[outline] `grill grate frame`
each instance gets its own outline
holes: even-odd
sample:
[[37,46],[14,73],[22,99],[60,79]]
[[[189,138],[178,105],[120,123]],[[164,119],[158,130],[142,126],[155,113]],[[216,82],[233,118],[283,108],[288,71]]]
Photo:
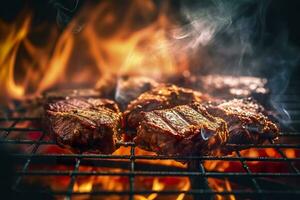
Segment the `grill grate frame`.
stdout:
[[[32,150],[28,153],[17,152],[11,155],[17,160],[22,160],[22,167],[17,171],[13,187],[14,191],[19,194],[38,193],[54,196],[64,196],[70,198],[76,196],[87,195],[96,196],[125,195],[130,199],[134,199],[134,195],[143,195],[156,193],[160,195],[181,194],[193,195],[197,198],[202,196],[209,199],[212,196],[219,195],[224,196],[235,195],[238,197],[248,197],[262,199],[269,199],[274,197],[296,199],[300,197],[300,188],[293,188],[281,190],[272,190],[264,189],[260,181],[261,178],[267,178],[275,180],[279,178],[292,179],[300,180],[300,171],[297,166],[300,164],[300,157],[288,158],[284,152],[285,149],[293,149],[300,152],[300,144],[287,142],[281,143],[271,143],[260,145],[242,145],[251,148],[260,149],[273,148],[281,157],[246,157],[242,155],[240,150],[235,150],[236,156],[193,156],[187,157],[135,155],[135,144],[132,142],[120,143],[120,146],[130,147],[130,155],[124,155],[67,154],[54,153],[52,154],[38,154],[37,150],[45,145],[55,145],[55,142],[44,140],[47,134],[45,130],[34,127],[19,128],[17,124],[27,121],[31,123],[40,122],[39,118],[22,115],[25,117],[13,117],[20,116],[25,113],[26,109],[19,108],[14,110],[5,110],[9,117],[4,117],[0,118],[0,122],[10,122],[10,125],[5,126],[1,125],[0,130],[1,136],[0,141],[0,145],[32,145]],[[129,190],[125,191],[108,191],[74,192],[74,186],[77,176],[119,176],[128,178]],[[153,190],[135,190],[135,178],[139,176],[158,177],[167,177],[171,176],[182,177],[189,177],[193,186],[188,191],[170,190],[157,191]],[[37,190],[31,191],[20,189],[21,180],[25,177],[34,177],[37,176],[70,176],[70,181],[66,190],[52,191]],[[288,95],[281,98],[285,103],[286,107],[292,109],[288,111],[292,116],[292,121],[291,125],[296,128],[285,128],[280,134],[280,141],[292,140],[300,142],[300,135],[297,129],[300,124],[300,96],[288,99]],[[208,178],[227,179],[235,179],[243,178],[251,185],[250,189],[226,191],[214,191],[207,186]],[[141,165],[137,160],[141,159],[148,160],[167,160],[175,158],[185,160],[194,165],[192,168],[186,170],[174,167],[165,167],[157,166],[156,170],[148,170],[146,166],[150,164]],[[207,171],[204,167],[202,162],[207,160],[226,161],[235,161],[240,163],[244,171],[242,172],[229,172]],[[264,172],[252,172],[247,162],[254,162],[252,161],[267,162],[287,163],[289,169],[287,173]],[[89,161],[95,166],[101,166],[106,162],[111,164],[113,159],[117,167],[129,166],[128,171],[117,172],[103,171],[79,171],[80,166],[89,165]],[[29,166],[33,164],[45,162],[49,160],[68,165],[73,166],[73,170],[29,170]],[[9,135],[15,131],[25,135],[31,132],[39,132],[43,133],[36,140],[24,139],[10,139]],[[194,184],[200,180],[202,184]]]

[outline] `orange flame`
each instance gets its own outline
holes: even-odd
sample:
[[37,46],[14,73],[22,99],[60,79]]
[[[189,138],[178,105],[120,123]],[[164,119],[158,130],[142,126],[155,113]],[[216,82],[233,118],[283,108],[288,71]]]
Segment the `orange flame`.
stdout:
[[[83,83],[99,87],[105,79],[122,74],[139,74],[159,78],[175,73],[187,67],[186,54],[182,51],[178,52],[173,50],[173,43],[169,36],[169,31],[176,26],[168,16],[169,5],[167,1],[158,6],[152,1],[133,0],[121,5],[114,1],[103,1],[96,6],[87,4],[61,34],[51,34],[43,46],[37,46],[33,40],[43,41],[45,38],[36,34],[35,27],[30,26],[30,17],[20,19],[12,25],[0,24],[0,30],[8,30],[2,33],[5,37],[0,42],[1,47],[0,54],[1,69],[0,78],[3,95],[18,99],[39,94],[45,90],[54,86],[63,85],[67,87],[77,83]],[[57,30],[56,24],[52,26],[50,32]],[[16,65],[17,58],[22,61]],[[24,22],[18,27],[19,21]],[[18,77],[19,84],[14,80]],[[122,9],[126,9],[126,14],[124,14]],[[19,72],[21,69],[26,72]],[[30,59],[25,57],[29,55]]]
[[0,52],[0,76],[1,84],[0,88],[2,92],[2,94],[12,96],[10,97],[17,98],[23,96],[25,91],[23,86],[16,83],[14,75],[15,71],[15,63],[16,57],[19,47],[21,43],[27,36],[31,18],[27,17],[21,25],[22,26],[18,27],[14,24],[9,26],[1,22],[1,31],[5,31],[4,37],[0,42],[0,47],[1,45]]

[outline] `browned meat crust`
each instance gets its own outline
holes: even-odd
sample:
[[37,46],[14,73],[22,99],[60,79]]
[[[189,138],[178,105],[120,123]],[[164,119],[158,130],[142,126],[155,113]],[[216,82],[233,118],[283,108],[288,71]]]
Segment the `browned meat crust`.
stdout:
[[236,97],[240,98],[245,97],[255,97],[261,95],[268,95],[270,91],[266,88],[267,80],[262,78],[247,76],[236,76],[214,75],[208,75],[206,76],[202,76],[198,77],[198,83],[200,83],[201,89],[216,97],[229,98]]
[[270,92],[267,86],[267,79],[258,77],[248,76],[235,76],[214,74],[203,76],[196,75],[192,75],[188,70],[186,72],[174,77],[170,81],[177,84],[190,88],[197,90],[204,91],[210,95],[219,98],[227,99],[238,98],[243,98],[252,97],[258,100],[263,103],[267,103],[266,101],[268,100]]
[[45,104],[45,112],[47,124],[54,137],[59,144],[80,152],[89,151],[104,153],[112,153],[115,149],[115,143],[120,140],[121,122],[121,114],[116,104],[112,101],[106,99],[86,98],[88,99],[73,98],[71,99],[62,100],[52,103]]
[[72,98],[79,98],[77,97],[84,98],[98,98],[101,96],[101,92],[95,89],[63,89],[65,90],[61,90],[49,91],[44,93],[44,98],[46,102],[53,102],[59,100],[67,99]]
[[[222,103],[212,103],[205,106],[208,112],[212,115],[224,119],[227,123],[229,131],[229,136],[227,144],[239,145],[242,144],[260,144],[269,139],[273,140],[277,138],[279,132],[279,128],[264,114],[264,108],[253,100],[248,98],[249,99],[235,99],[227,101],[223,101]],[[227,150],[231,150],[228,146]]]
[[174,107],[170,109],[158,110],[147,112],[142,112],[143,120],[137,130],[137,135],[134,140],[138,146],[144,149],[156,152],[157,154],[176,156],[183,156],[203,154],[214,154],[222,144],[226,142],[228,134],[226,123],[221,119],[210,115],[203,106],[198,103],[194,103],[190,105],[182,105]]
[[124,113],[125,124],[131,129],[135,129],[139,124],[141,120],[142,116],[141,112],[144,112],[156,110],[170,108],[179,105],[188,104],[192,102],[201,102],[209,100],[208,96],[198,92],[193,91],[193,90],[175,86],[176,85],[161,85],[153,89],[140,95],[137,99],[133,101],[128,105],[127,109]]

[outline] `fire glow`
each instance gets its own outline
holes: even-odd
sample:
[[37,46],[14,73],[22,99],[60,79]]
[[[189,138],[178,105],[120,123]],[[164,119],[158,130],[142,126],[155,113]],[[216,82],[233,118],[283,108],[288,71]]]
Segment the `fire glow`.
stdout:
[[[171,76],[182,72],[189,68],[189,59],[186,50],[179,51],[174,49],[174,44],[170,37],[170,31],[177,29],[177,24],[168,16],[170,11],[167,0],[158,7],[153,1],[134,0],[124,7],[118,5],[113,1],[104,1],[95,7],[87,5],[69,24],[62,32],[54,25],[49,32],[47,41],[43,44],[36,45],[31,36],[41,31],[42,27],[31,27],[32,15],[20,17],[18,22],[11,24],[0,22],[1,37],[0,44],[0,79],[1,101],[7,102],[13,99],[23,100],[27,98],[33,98],[38,96],[48,89],[53,88],[69,87],[81,85],[98,88],[106,86],[113,77],[130,74],[148,76],[159,80],[166,76]],[[128,190],[128,179],[121,177],[113,177],[93,176],[89,177],[82,177],[76,180],[73,190],[77,192],[90,192],[96,187],[105,190]],[[188,191],[191,186],[189,179],[185,177],[159,177],[143,178],[136,177],[136,188],[141,189],[146,188],[158,191],[170,189],[176,189],[182,191]],[[207,171],[243,171],[242,165],[223,161],[206,161],[204,165]],[[280,157],[274,149],[249,149],[242,152],[243,156],[252,157]],[[210,187],[216,191],[231,191],[233,187],[228,179],[223,181],[209,178]],[[69,178],[58,180],[27,180],[31,182],[36,182],[48,185],[53,189],[61,188],[68,184]],[[160,160],[150,161],[146,160],[141,162],[186,168],[188,165],[171,160]],[[276,171],[284,166],[262,166],[259,162],[253,162],[249,165],[258,171],[262,168],[272,171],[271,167]],[[57,147],[51,147],[39,150],[44,154],[54,153],[71,153]],[[155,193],[149,195],[136,195],[134,199],[141,200],[164,199]],[[130,148],[121,147],[113,155],[130,155]],[[136,155],[154,155],[152,153],[136,148]],[[183,193],[172,197],[176,200],[190,199]],[[288,157],[296,157],[296,152],[290,149],[285,152]],[[95,167],[82,167],[84,171],[91,171],[104,170]],[[120,14],[114,11],[122,9],[126,10],[126,15]],[[142,22],[142,26],[136,24],[137,16]],[[234,200],[236,196],[230,195],[228,199]],[[82,199],[89,199],[89,195],[79,198]],[[116,173],[123,169],[115,169]],[[223,199],[219,195],[216,199]],[[57,166],[58,171],[62,166]],[[81,21],[86,22],[81,25]]]
[[[0,45],[2,45],[0,61],[2,67],[0,75],[2,93],[1,98],[10,97],[14,99],[20,99],[40,94],[45,90],[55,86],[78,84],[85,84],[96,87],[101,87],[109,77],[125,74],[132,74],[145,75],[157,78],[176,73],[187,68],[187,61],[185,51],[175,55],[168,37],[170,30],[175,27],[167,15],[168,3],[161,4],[159,9],[152,1],[132,1],[124,8],[128,13],[124,16],[117,13],[114,8],[121,9],[112,2],[104,2],[93,8],[86,6],[61,34],[55,24],[49,32],[47,40],[52,42],[38,45],[31,39],[33,35],[43,31],[43,27],[31,27],[31,16],[20,17],[18,22],[11,24],[1,23],[1,30],[5,30]],[[88,18],[81,31],[77,33],[75,31],[81,18]],[[141,19],[143,26],[136,26],[135,21],[138,15]]]
[[[74,192],[86,193],[87,194],[74,197],[74,199],[88,199],[92,198],[88,193],[94,191],[129,191],[129,180],[127,176],[92,176],[78,176],[73,187]],[[135,176],[135,191],[146,189],[158,192],[164,190],[170,190],[187,191],[191,189],[190,179],[187,177],[181,177],[171,176],[161,177]],[[62,190],[68,186],[72,177],[68,176],[50,176],[46,177],[40,176],[24,178],[23,182],[35,185],[40,185],[55,191]],[[242,163],[233,161],[211,160],[207,160],[203,164],[207,172],[244,172]],[[285,173],[288,169],[288,164],[283,162],[279,163],[269,162],[249,161],[247,165],[252,172],[266,172],[270,173],[275,172]],[[260,149],[253,148],[241,151],[241,156],[251,158],[265,157],[272,158],[280,158],[281,156],[275,149],[271,148]],[[210,188],[217,192],[230,191],[236,187],[236,183],[232,183],[227,179],[208,178]],[[70,172],[74,169],[72,166],[58,164],[54,165],[31,164],[29,171],[49,170],[53,171]],[[176,195],[169,195],[167,196],[161,195],[154,193],[147,195],[135,195],[134,198],[138,200],[153,199],[173,199],[175,200],[192,199],[192,197],[183,193]],[[39,147],[36,153],[42,155],[49,155],[62,154],[67,155],[73,153],[67,149],[52,145],[44,145]],[[135,163],[153,164],[161,166],[170,166],[185,169],[188,167],[187,165],[173,160],[155,160],[139,159]],[[128,172],[128,169],[100,167],[96,167],[83,165],[79,167],[78,172],[100,172],[102,171],[114,173],[123,172]],[[7,139],[16,140],[24,139],[30,141],[36,141],[42,136],[42,132],[30,132],[25,135],[15,134],[11,133]],[[113,153],[114,156],[123,155],[130,155],[131,147],[121,147]],[[25,153],[30,153],[35,145],[21,144],[18,151]],[[136,147],[135,152],[135,156],[151,156],[156,155],[152,152],[145,151]],[[297,152],[293,149],[285,149],[283,152],[287,157],[292,158],[298,157],[300,152]],[[37,125],[25,122],[20,122],[17,128],[33,127]],[[216,199],[236,199],[235,195],[222,196],[217,194]],[[113,199],[127,199],[127,196],[109,196]],[[51,141],[51,137],[47,136],[42,141]],[[238,157],[235,153],[229,156]],[[100,197],[98,199],[105,199],[106,197]],[[108,160],[113,162],[113,159]]]

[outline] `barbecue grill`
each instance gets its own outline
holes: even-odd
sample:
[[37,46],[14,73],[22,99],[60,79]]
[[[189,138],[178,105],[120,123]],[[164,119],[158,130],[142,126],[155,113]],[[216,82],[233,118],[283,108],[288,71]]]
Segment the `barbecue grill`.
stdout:
[[[194,197],[194,199],[210,199],[215,196],[244,198],[257,199],[295,199],[300,198],[300,189],[298,185],[300,179],[299,165],[300,159],[299,154],[300,150],[300,146],[298,142],[300,138],[299,130],[300,110],[300,95],[288,90],[285,94],[281,96],[279,103],[286,105],[287,110],[291,116],[291,121],[288,126],[283,124],[279,140],[274,143],[259,145],[246,145],[253,149],[274,149],[276,153],[266,156],[244,156],[240,150],[236,150],[234,156],[202,156],[180,157],[149,155],[135,155],[136,148],[134,142],[118,143],[121,146],[130,148],[130,154],[126,155],[73,154],[58,153],[44,154],[39,153],[39,150],[48,145],[56,145],[54,141],[48,139],[48,132],[38,126],[42,119],[28,115],[28,109],[24,108],[20,102],[16,103],[15,109],[2,109],[6,116],[0,118],[1,143],[13,147],[20,145],[28,146],[26,151],[15,151],[12,155],[18,166],[14,181],[12,188],[15,193],[21,195],[39,194],[48,196],[72,198],[84,196],[95,197],[99,196],[103,197],[120,196],[130,199],[135,199],[136,195],[142,195],[157,194],[160,196],[185,194],[185,197]],[[145,190],[137,189],[137,185],[135,179],[142,176],[147,177],[188,177],[192,187],[188,190]],[[92,177],[121,177],[128,182],[128,190],[116,191],[100,189],[93,189],[89,192],[74,190],[74,186],[78,177]],[[50,178],[54,176],[59,180],[62,177],[68,177],[68,183],[65,189],[51,190],[35,186],[27,187],[23,187],[23,180],[29,178],[33,180],[38,177]],[[204,164],[207,161],[218,161],[239,163],[243,171],[212,171],[205,169]],[[216,191],[209,186],[209,178],[221,180],[227,180],[238,185],[242,185],[244,189],[239,189],[231,188],[231,190]],[[149,161],[168,160],[170,159],[183,160],[188,163],[188,167],[184,168],[161,165],[154,162],[140,162],[140,160]],[[258,170],[252,170],[251,162],[258,162],[262,166],[266,166],[271,163],[275,166],[279,165],[282,170],[275,169],[270,171]],[[102,170],[90,170],[90,168],[80,168],[83,166],[101,167]],[[50,166],[67,166],[63,170],[50,167]],[[46,170],[39,168],[32,168],[39,165],[48,166]],[[294,152],[294,156],[290,156],[287,152],[287,150]],[[124,169],[120,171],[112,171],[108,169]],[[31,134],[35,136],[34,138],[26,137]]]
[[[285,91],[285,87],[294,66],[299,68],[298,5],[292,2],[264,1],[205,1],[201,2],[176,0],[170,1],[125,1],[121,4],[117,1],[63,1],[59,0],[43,1],[12,1],[7,1],[0,15],[0,199],[6,199],[6,192],[15,199],[124,199],[137,200],[246,199],[300,199],[300,99],[298,73],[294,73],[294,80]],[[210,92],[210,85],[201,89],[200,85],[210,81],[200,81],[197,76],[210,75],[221,75],[220,84],[224,81],[223,75],[264,77],[269,82],[261,88],[266,94],[253,94],[257,101],[273,114],[271,122],[279,120],[281,130],[278,141],[270,140],[263,144],[231,145],[229,149],[234,149],[232,155],[208,156],[172,156],[158,155],[141,149],[131,140],[117,144],[120,148],[112,154],[86,153],[76,153],[57,145],[43,123],[41,98],[27,100],[50,90],[56,92],[61,89],[80,89],[86,87],[97,89],[97,96],[116,100],[122,88],[122,81],[134,76],[143,78],[147,77],[164,82],[173,83],[179,86],[192,88],[219,98],[227,97],[226,91],[233,88],[229,85],[224,92],[224,97],[219,93],[223,88]],[[125,94],[132,88],[130,83],[124,90]],[[247,82],[244,87],[257,88]],[[274,102],[274,109],[268,104],[270,99]],[[282,113],[285,117],[277,118]],[[271,94],[277,96],[269,98]]]

